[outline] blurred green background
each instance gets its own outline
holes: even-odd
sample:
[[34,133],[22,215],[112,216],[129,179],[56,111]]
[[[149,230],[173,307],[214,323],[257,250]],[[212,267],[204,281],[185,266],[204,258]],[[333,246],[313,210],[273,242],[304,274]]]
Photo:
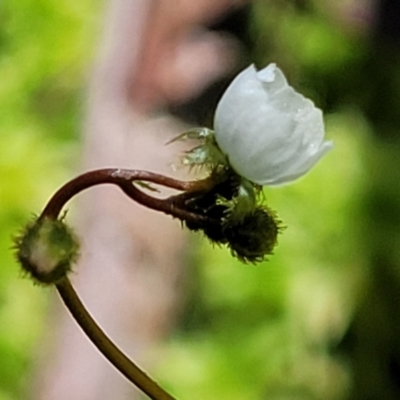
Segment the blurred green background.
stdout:
[[[335,148],[301,181],[289,186],[265,190],[265,198],[287,226],[272,259],[257,266],[240,264],[224,249],[214,248],[205,241],[193,237],[195,262],[190,266],[193,278],[186,305],[179,325],[167,343],[156,353],[161,361],[155,373],[163,384],[184,399],[276,400],[293,399],[400,399],[400,224],[400,145],[399,141],[400,67],[397,43],[379,32],[379,26],[360,27],[336,17],[325,1],[268,1],[256,3],[251,14],[250,35],[254,44],[252,57],[260,67],[274,60],[286,71],[290,81],[326,111],[327,136],[335,142]],[[0,3],[0,261],[0,400],[22,399],[32,373],[31,366],[37,355],[47,307],[47,292],[22,279],[10,249],[12,236],[33,212],[39,212],[50,194],[76,171],[80,163],[80,128],[86,81],[100,31],[102,9],[95,1],[59,2],[52,0],[11,0]]]

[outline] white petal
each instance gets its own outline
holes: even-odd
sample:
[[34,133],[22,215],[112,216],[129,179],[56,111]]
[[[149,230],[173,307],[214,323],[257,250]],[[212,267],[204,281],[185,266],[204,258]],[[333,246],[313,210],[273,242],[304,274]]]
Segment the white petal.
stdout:
[[304,175],[306,173],[329,151],[333,148],[333,143],[330,141],[324,142],[317,152],[304,159],[302,164],[298,166],[291,171],[286,170],[284,174],[280,176],[276,175],[274,179],[262,181],[258,184],[271,186],[278,185],[293,181]]
[[258,79],[262,82],[263,86],[268,93],[272,95],[287,87],[287,81],[284,75],[281,70],[277,68],[275,64],[271,64],[262,70],[256,73]]
[[313,102],[296,92],[293,88],[289,86],[281,70],[275,64],[271,64],[257,73],[253,65],[241,72],[227,89],[219,103],[215,115],[214,126],[216,140],[222,151],[226,154],[233,169],[241,175],[254,182],[261,184],[276,184],[293,180],[307,172],[333,145],[324,141],[324,126],[322,112],[314,106]]

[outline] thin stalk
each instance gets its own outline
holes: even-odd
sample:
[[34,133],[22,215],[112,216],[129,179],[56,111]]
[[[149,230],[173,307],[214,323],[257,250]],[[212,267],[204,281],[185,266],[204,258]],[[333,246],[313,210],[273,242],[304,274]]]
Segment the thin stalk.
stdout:
[[69,310],[76,321],[90,339],[106,358],[129,380],[133,383],[153,400],[176,400],[155,382],[138,367],[111,341],[97,324],[85,308],[67,277],[66,276],[63,280],[55,285],[64,303]]
[[187,182],[178,180],[161,175],[145,171],[135,170],[128,170],[116,168],[109,168],[90,171],[79,176],[66,183],[53,195],[40,215],[39,219],[46,217],[51,218],[57,218],[65,204],[73,197],[82,191],[91,187],[101,184],[113,184],[118,186],[127,195],[133,200],[151,209],[162,212],[185,221],[200,222],[206,222],[207,218],[201,215],[190,212],[179,207],[175,200],[177,196],[172,196],[168,199],[161,199],[155,198],[144,193],[132,184],[136,181],[144,181],[149,182],[178,190],[196,193],[205,190],[211,184],[207,179],[198,181]]

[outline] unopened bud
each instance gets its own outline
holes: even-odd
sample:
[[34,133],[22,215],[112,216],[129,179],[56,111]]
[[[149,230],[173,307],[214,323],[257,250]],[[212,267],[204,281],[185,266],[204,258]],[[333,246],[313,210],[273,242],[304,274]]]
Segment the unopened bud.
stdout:
[[44,284],[53,284],[58,282],[70,272],[73,264],[78,259],[78,251],[79,247],[77,238],[70,228],[61,220],[56,220],[44,217],[40,219],[36,219],[25,227],[21,234],[15,240],[17,252],[16,256],[24,271],[33,278],[36,282]]
[[252,211],[248,213],[241,219],[233,218],[229,219],[225,222],[223,231],[229,247],[233,255],[242,261],[254,263],[264,260],[267,256],[272,254],[277,242],[278,233],[283,229],[281,223],[278,219],[275,212],[264,206],[259,206]]

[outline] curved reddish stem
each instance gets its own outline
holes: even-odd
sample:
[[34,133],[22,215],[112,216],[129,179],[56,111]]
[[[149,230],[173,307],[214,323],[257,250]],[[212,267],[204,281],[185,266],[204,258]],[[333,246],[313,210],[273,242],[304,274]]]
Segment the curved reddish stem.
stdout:
[[136,181],[143,181],[161,185],[170,188],[183,191],[189,191],[196,193],[206,190],[206,187],[210,185],[210,180],[191,181],[187,182],[178,180],[158,174],[146,171],[114,168],[108,168],[106,169],[100,169],[87,172],[73,179],[61,187],[51,198],[42,212],[39,218],[46,217],[56,219],[65,205],[74,196],[84,190],[100,184],[113,184],[118,186],[129,197],[139,203],[151,209],[162,212],[185,221],[202,222],[209,221],[206,217],[190,212],[179,207],[176,200],[176,195],[166,199],[158,199],[144,193],[132,184]]

